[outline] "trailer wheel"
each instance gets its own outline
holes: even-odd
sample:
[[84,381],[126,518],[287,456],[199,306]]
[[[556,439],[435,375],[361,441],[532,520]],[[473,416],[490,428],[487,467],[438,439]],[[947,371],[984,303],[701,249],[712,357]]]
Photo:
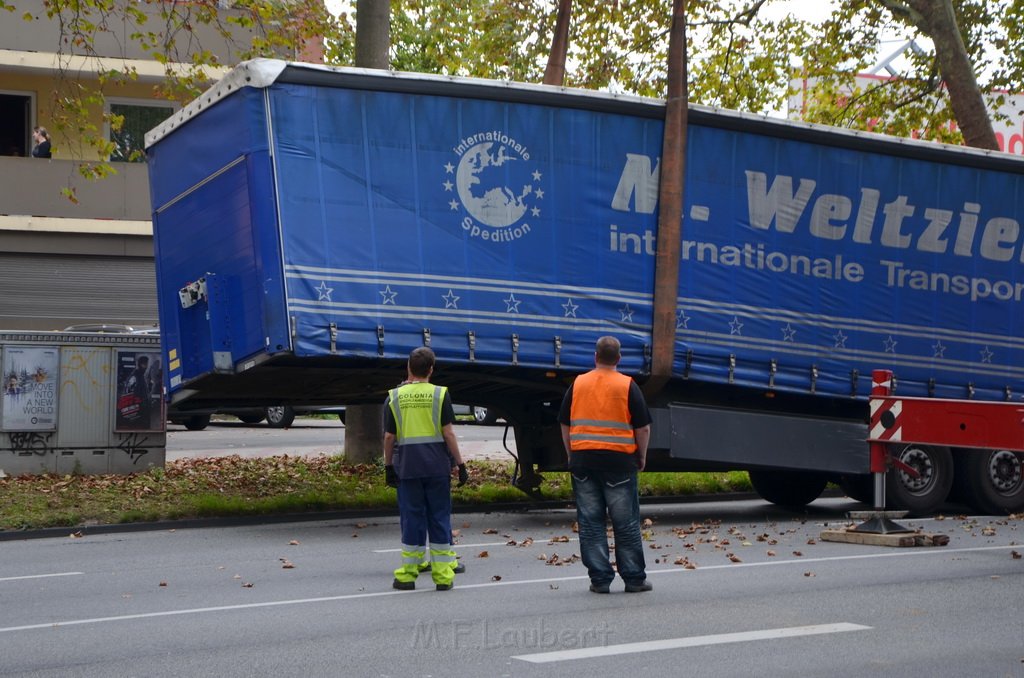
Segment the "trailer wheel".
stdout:
[[852,474],[848,475],[841,475],[838,480],[839,486],[845,495],[856,501],[871,505],[874,503],[874,477],[870,474]]
[[209,424],[211,420],[211,415],[191,415],[183,420],[183,424],[187,430],[196,431],[205,429]]
[[953,480],[953,458],[949,448],[944,447],[909,444],[901,449],[892,456],[902,464],[917,471],[917,477],[898,467],[891,468],[887,476],[886,491],[887,503],[896,508],[906,509],[911,515],[921,515],[933,513],[948,499]]
[[1024,453],[1001,450],[969,450],[961,453],[958,467],[965,475],[964,481],[967,491],[966,500],[982,513],[1000,515],[1024,510]]
[[826,477],[822,474],[803,471],[749,470],[749,475],[752,486],[759,496],[765,500],[774,504],[788,508],[801,508],[817,499],[823,491],[827,483]]
[[288,406],[275,406],[266,408],[266,419],[269,426],[275,428],[286,428],[292,425],[295,418],[295,413],[292,407]]

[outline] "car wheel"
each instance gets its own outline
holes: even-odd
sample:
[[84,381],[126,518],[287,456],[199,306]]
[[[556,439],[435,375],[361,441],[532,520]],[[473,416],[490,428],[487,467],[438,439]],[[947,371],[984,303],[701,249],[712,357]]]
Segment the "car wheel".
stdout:
[[209,424],[211,419],[211,415],[193,415],[184,419],[182,423],[187,430],[196,431],[205,429]]
[[473,406],[472,411],[475,423],[482,425],[493,425],[497,420],[497,415],[494,411],[484,407]]
[[266,407],[266,419],[269,426],[276,428],[287,428],[294,422],[295,413],[292,407],[285,406]]

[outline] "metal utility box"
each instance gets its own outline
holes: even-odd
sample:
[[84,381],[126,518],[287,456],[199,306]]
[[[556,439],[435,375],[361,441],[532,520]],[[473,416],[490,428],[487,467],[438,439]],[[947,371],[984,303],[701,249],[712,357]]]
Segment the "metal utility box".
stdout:
[[0,471],[7,475],[54,473],[63,474],[129,473],[165,465],[166,433],[159,337],[143,335],[55,332],[28,332],[0,331]]

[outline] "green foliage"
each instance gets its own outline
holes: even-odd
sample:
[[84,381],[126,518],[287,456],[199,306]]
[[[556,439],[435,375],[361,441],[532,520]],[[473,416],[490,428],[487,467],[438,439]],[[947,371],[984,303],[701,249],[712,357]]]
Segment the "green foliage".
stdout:
[[[274,457],[251,460],[235,456],[170,462],[163,468],[127,475],[39,475],[0,479],[0,531],[60,526],[72,527],[90,523],[127,523],[205,517],[250,516],[355,509],[397,510],[396,491],[385,486],[381,464],[347,465],[340,457]],[[639,479],[642,496],[688,495],[750,490],[746,473],[643,473]],[[453,489],[453,502],[459,504],[530,503],[530,499],[510,484],[513,468],[512,462],[473,462],[469,465],[471,480],[465,487]],[[545,499],[572,501],[571,483],[566,472],[546,474],[542,490]]]

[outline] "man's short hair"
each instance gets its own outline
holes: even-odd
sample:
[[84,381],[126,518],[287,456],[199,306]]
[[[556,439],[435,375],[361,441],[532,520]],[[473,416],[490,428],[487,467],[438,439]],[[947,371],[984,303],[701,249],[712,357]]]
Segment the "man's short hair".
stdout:
[[420,347],[413,350],[410,354],[408,361],[408,368],[410,373],[414,376],[422,378],[428,377],[432,368],[434,367],[436,359],[434,352],[429,347]]
[[612,336],[604,336],[598,339],[596,346],[596,358],[599,363],[607,365],[617,365],[621,357],[621,346],[619,340]]

